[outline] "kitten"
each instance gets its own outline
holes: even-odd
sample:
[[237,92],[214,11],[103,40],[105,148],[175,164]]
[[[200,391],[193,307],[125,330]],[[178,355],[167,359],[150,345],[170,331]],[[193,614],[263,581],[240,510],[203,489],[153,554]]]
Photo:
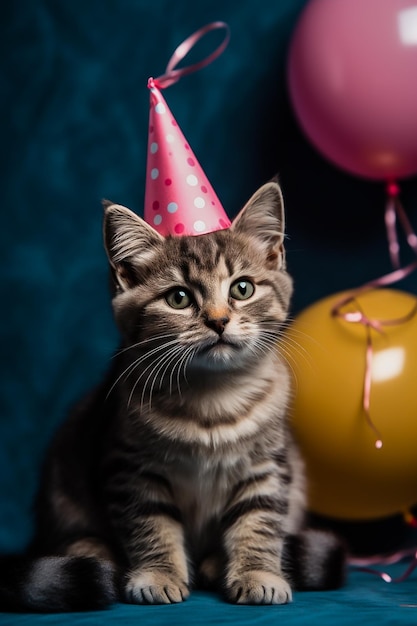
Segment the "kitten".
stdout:
[[285,267],[283,201],[278,183],[270,182],[259,189],[226,230],[195,237],[163,237],[125,207],[108,203],[105,208],[104,237],[114,282],[113,307],[122,342],[105,382],[83,402],[60,429],[49,451],[37,504],[36,536],[26,556],[3,558],[0,564],[0,610],[50,611],[98,609],[116,600],[138,603],[174,603],[186,600],[192,586],[217,586],[230,603],[277,604],[291,601],[293,586],[309,589],[338,587],[344,576],[344,550],[334,535],[304,528],[305,495],[303,465],[287,424],[287,408],[291,392],[289,375],[278,345],[285,324],[293,285]]

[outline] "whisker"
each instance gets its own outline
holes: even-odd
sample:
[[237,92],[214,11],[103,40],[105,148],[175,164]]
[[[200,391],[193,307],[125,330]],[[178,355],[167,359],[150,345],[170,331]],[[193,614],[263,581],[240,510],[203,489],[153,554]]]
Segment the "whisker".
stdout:
[[161,382],[166,372],[172,362],[177,356],[177,355],[181,350],[181,346],[175,345],[167,353],[163,355],[162,361],[156,364],[149,374],[147,378],[143,387],[140,406],[143,407],[143,405],[146,393],[146,389],[150,380],[153,376],[153,380],[149,392],[149,408],[151,408],[153,391],[156,383],[157,378],[162,369],[165,368],[162,375]]
[[156,347],[141,356],[128,365],[118,377],[111,387],[107,394],[106,399],[107,399],[115,387],[124,376],[126,380],[141,363],[149,358],[153,355],[159,352],[176,343],[176,339]]
[[[299,335],[303,339],[307,340],[312,343],[319,347],[322,347],[320,342],[312,335],[308,332],[304,332],[299,326],[295,327],[290,321],[283,324],[284,330],[284,335],[288,335],[287,330],[290,334]],[[308,325],[305,325],[306,331],[308,331]]]
[[[141,408],[143,405],[143,400],[147,385],[153,373],[163,367],[166,358],[170,358],[169,357],[176,348],[176,342],[169,342],[174,345],[164,354],[160,355],[155,355],[155,357],[152,361],[141,373],[136,380],[133,386],[129,396],[128,405],[130,405],[131,400],[136,389],[140,381],[147,372],[151,370],[149,374],[143,387],[141,403]],[[162,355],[162,364],[159,359]],[[164,346],[165,349],[168,346]]]
[[[278,349],[285,344],[290,351],[292,347],[298,354],[302,358],[303,358],[308,365],[311,366],[311,356],[307,348],[297,342],[295,337],[293,337],[288,333],[286,331],[286,323],[284,323],[276,334],[275,337],[276,345]],[[291,328],[291,333],[293,330],[297,331],[293,334],[299,334],[304,339],[306,338],[314,341],[314,339],[305,333],[296,329]],[[320,345],[318,342],[314,342],[318,345]],[[270,330],[265,332],[270,333]]]
[[271,352],[276,351],[277,347],[276,340],[271,338],[261,337],[257,337],[254,342],[253,351],[260,350],[264,354]]
[[159,341],[162,339],[166,339],[170,337],[174,337],[177,336],[173,333],[165,333],[167,334],[155,335],[147,338],[126,347],[122,349],[119,349],[113,357],[114,358],[124,353],[133,349],[138,348],[142,346],[147,343],[152,342]]
[[279,338],[278,344],[280,349],[285,350],[287,355],[291,355],[291,356],[296,364],[295,356],[291,353],[296,353],[311,369],[313,366],[313,360],[310,354],[307,349],[303,346],[297,343],[296,340],[287,336],[283,336]]
[[[172,396],[173,390],[173,379],[176,368],[180,369],[180,364],[184,356],[182,353],[182,356],[180,360],[176,362],[170,373],[169,382],[169,392],[170,396]],[[177,382],[177,388],[179,387],[178,383],[178,379]],[[180,398],[181,397],[181,393],[179,389]]]
[[[175,371],[175,367],[177,367],[177,375],[176,379],[177,383],[177,387],[180,398],[182,399],[181,386],[180,381],[181,369],[183,364],[188,362],[190,355],[197,349],[192,345],[187,347],[187,348],[179,361],[173,369],[170,376],[170,394],[172,395],[173,376]],[[185,367],[184,369],[184,377],[185,375]],[[185,379],[186,381],[186,376]],[[187,383],[188,385],[188,380]]]
[[191,350],[189,355],[186,360],[184,364],[184,379],[187,384],[188,386],[189,384],[189,382],[187,378],[186,371],[189,364],[192,359],[195,355],[197,351],[197,348],[195,347]]
[[[287,364],[291,371],[296,384],[298,386],[298,379],[297,374],[293,365],[290,361],[293,357],[291,353],[286,345],[280,342],[279,347],[278,345],[276,337],[261,337],[256,339],[255,346],[260,350],[265,353],[275,349],[276,351],[279,348],[282,357],[284,357]],[[296,365],[296,362],[293,363]]]
[[297,373],[294,366],[291,362],[291,355],[286,352],[288,351],[284,350],[283,350],[282,354],[285,359],[285,361],[291,372],[296,388],[298,388],[299,385]]
[[166,364],[165,368],[162,374],[159,386],[160,391],[161,390],[163,385],[163,381],[170,365],[175,357],[177,352],[182,353],[181,352],[183,351],[183,346],[181,345],[177,345],[177,351],[176,353],[173,354],[173,358],[169,360]]

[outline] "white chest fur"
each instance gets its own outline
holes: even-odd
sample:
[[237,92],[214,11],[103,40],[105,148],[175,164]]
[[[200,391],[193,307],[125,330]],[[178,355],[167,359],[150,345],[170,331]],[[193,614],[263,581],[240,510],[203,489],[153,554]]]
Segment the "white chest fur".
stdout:
[[178,468],[172,480],[172,485],[176,505],[180,510],[188,530],[195,539],[199,537],[209,523],[219,518],[224,510],[230,497],[232,485],[236,482],[236,478],[242,470],[244,464],[241,459],[229,455],[221,461],[208,463],[197,459],[183,464],[182,468]]

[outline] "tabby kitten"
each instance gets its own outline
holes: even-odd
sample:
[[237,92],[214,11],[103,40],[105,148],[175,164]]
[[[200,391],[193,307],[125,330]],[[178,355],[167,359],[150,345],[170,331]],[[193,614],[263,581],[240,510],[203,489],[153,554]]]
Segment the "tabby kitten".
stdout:
[[287,407],[290,394],[289,373],[279,349],[280,334],[287,318],[292,284],[285,267],[283,203],[279,185],[272,181],[259,189],[238,215],[229,229],[195,237],[163,237],[122,205],[106,204],[103,234],[114,281],[114,314],[123,340],[105,382],[81,404],[60,429],[50,449],[37,505],[37,532],[27,556],[3,558],[0,569],[0,609],[54,611],[102,608],[116,599],[136,603],[176,603],[186,599],[193,585],[216,585],[231,603],[278,604],[291,601],[291,584],[301,588],[332,588],[341,584],[344,571],[344,552],[334,536],[304,528],[305,500],[303,466],[287,425]]

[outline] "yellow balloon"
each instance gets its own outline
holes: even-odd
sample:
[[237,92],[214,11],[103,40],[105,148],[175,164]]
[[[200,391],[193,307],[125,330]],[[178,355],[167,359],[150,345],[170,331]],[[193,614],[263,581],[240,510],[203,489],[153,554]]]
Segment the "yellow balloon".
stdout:
[[[347,293],[339,293],[319,301],[299,314],[289,328],[284,339],[284,348],[293,373],[294,385],[291,412],[292,423],[306,463],[309,508],[312,512],[342,520],[369,520],[396,514],[417,503],[417,313],[407,321],[393,325],[384,325],[381,330],[369,330],[372,345],[371,362],[366,366],[367,344],[367,329],[363,324],[349,322],[331,315],[332,309]],[[344,306],[343,313],[361,310],[369,319],[392,320],[407,316],[417,304],[417,298],[410,294],[392,289],[376,289],[358,296],[355,303]],[[379,432],[383,446],[379,449],[374,445],[378,437],[367,419],[363,403],[363,392],[366,370],[370,375],[370,420]]]

